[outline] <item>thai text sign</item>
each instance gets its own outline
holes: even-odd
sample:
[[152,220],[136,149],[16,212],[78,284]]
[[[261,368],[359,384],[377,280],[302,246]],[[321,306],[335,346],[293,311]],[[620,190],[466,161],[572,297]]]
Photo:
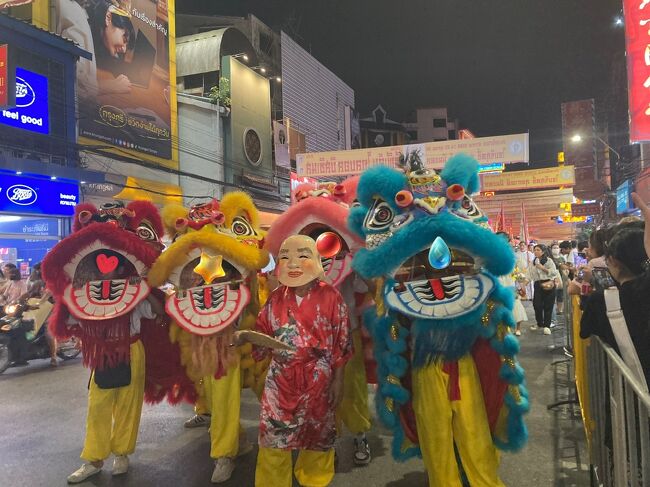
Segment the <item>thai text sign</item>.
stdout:
[[465,153],[477,159],[480,164],[525,162],[529,161],[529,139],[527,133],[510,135],[446,141],[407,145],[314,153],[297,154],[297,176],[323,177],[344,176],[362,173],[366,169],[375,165],[399,166],[400,157],[418,158],[429,168],[440,169],[450,157],[458,153]]
[[485,174],[481,175],[481,191],[504,191],[530,189],[556,188],[562,186],[573,186],[575,183],[575,174],[573,166],[565,166],[531,170],[507,172],[496,174]]
[[623,0],[625,21],[628,80],[629,113],[630,119],[630,142],[650,141],[650,35],[649,31],[650,27],[647,23],[650,16],[650,3],[645,0]]

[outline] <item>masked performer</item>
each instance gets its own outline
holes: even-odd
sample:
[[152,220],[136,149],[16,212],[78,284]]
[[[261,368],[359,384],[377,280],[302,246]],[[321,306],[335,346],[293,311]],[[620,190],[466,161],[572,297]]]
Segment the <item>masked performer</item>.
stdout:
[[368,402],[368,380],[367,367],[371,372],[373,364],[371,360],[366,363],[364,351],[368,349],[368,356],[372,357],[370,349],[362,344],[370,342],[366,336],[362,336],[361,317],[361,309],[368,302],[369,293],[363,281],[352,270],[352,258],[355,252],[364,245],[364,241],[347,228],[347,220],[351,206],[355,204],[356,192],[359,176],[346,179],[340,184],[333,183],[303,184],[296,189],[297,202],[275,220],[266,238],[266,245],[272,255],[276,256],[283,241],[289,236],[298,234],[307,235],[330,247],[327,257],[321,258],[326,281],[338,289],[343,297],[350,313],[351,335],[354,346],[354,355],[348,362],[345,369],[344,396],[337,413],[338,417],[355,436],[353,462],[358,465],[367,465],[372,458],[366,435],[371,426]]
[[499,284],[497,276],[510,273],[514,266],[514,255],[507,242],[489,229],[487,220],[469,196],[479,190],[478,163],[468,156],[458,155],[449,160],[440,174],[424,168],[417,157],[410,157],[405,164],[405,173],[384,167],[369,168],[361,177],[358,189],[359,207],[351,210],[349,225],[366,239],[366,248],[358,251],[352,265],[364,278],[378,278],[377,310],[371,310],[365,318],[372,331],[378,365],[379,386],[377,400],[379,417],[393,430],[393,457],[402,460],[422,454],[431,486],[458,487],[462,485],[458,462],[472,487],[503,485],[498,476],[498,455],[496,449],[517,450],[525,444],[527,433],[522,416],[529,409],[523,371],[514,358],[520,346],[511,331],[515,324],[512,315],[513,293]]
[[[259,487],[284,487],[292,483],[292,450],[300,450],[294,471],[300,485],[317,487],[329,485],[334,475],[334,444],[336,439],[335,410],[343,395],[343,374],[345,364],[353,352],[350,340],[348,312],[342,297],[334,287],[322,281],[323,271],[320,258],[314,240],[306,236],[297,235],[288,238],[278,251],[278,277],[281,284],[272,294],[257,319],[257,330],[292,347],[292,351],[274,350],[265,383],[260,418],[259,445],[255,485]],[[268,349],[258,349],[258,359]]]
[[[167,335],[167,324],[162,312],[162,300],[150,293],[151,289],[143,278],[163,247],[158,236],[162,234],[162,225],[156,208],[148,202],[136,201],[125,207],[121,203],[107,204],[98,209],[89,204],[77,205],[72,235],[61,241],[47,256],[42,265],[44,281],[56,300],[56,307],[49,324],[52,334],[65,339],[72,335],[81,339],[84,364],[93,370],[89,386],[86,435],[81,458],[88,462],[68,477],[68,482],[77,483],[99,472],[108,456],[114,454],[113,475],[127,473],[129,456],[135,449],[145,388],[145,377],[151,371],[145,369],[145,350],[141,336],[149,332],[149,342],[161,342],[154,337],[160,334]],[[181,385],[159,371],[151,375],[166,383],[172,402],[176,401],[189,384]],[[159,386],[149,384],[148,390],[152,400],[161,399],[167,392]],[[181,361],[177,350],[166,348],[163,352],[170,362]]]
[[149,274],[149,281],[157,286],[169,281],[173,286],[175,291],[166,298],[166,310],[176,323],[172,328],[173,339],[180,344],[183,362],[189,376],[194,382],[204,403],[204,412],[210,411],[211,457],[216,460],[211,482],[219,483],[229,480],[235,467],[234,458],[251,451],[252,447],[240,425],[240,402],[242,386],[254,387],[256,377],[265,364],[255,364],[252,355],[252,347],[249,343],[237,349],[231,346],[235,329],[250,329],[254,326],[259,307],[257,273],[269,263],[268,251],[262,249],[263,233],[260,229],[258,212],[250,197],[242,192],[233,192],[225,195],[220,203],[215,201],[188,209],[178,206],[166,207],[163,211],[163,221],[174,241],[155,263]]

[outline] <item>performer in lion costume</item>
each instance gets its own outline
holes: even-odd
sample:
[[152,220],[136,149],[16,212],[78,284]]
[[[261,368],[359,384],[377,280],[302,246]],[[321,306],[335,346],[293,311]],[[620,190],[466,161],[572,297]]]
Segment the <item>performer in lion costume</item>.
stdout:
[[515,257],[507,242],[489,230],[486,218],[470,197],[479,190],[478,163],[469,156],[457,155],[450,159],[440,173],[427,169],[416,159],[406,163],[403,171],[380,166],[369,169],[361,177],[356,194],[361,206],[351,210],[348,226],[366,241],[366,248],[358,251],[353,260],[354,271],[377,284],[377,308],[366,313],[365,324],[371,329],[378,366],[379,384],[377,402],[379,416],[393,431],[393,456],[401,461],[419,454],[423,457],[431,486],[461,487],[463,471],[471,486],[499,486],[497,449],[518,450],[526,443],[527,431],[522,418],[529,408],[523,372],[515,357],[519,349],[518,341],[511,332],[515,325],[512,315],[513,291],[499,285],[498,276],[512,272]]
[[197,403],[197,415],[188,422],[196,422],[210,413],[211,457],[216,460],[212,480],[216,483],[228,480],[235,466],[234,458],[253,449],[240,425],[240,399],[242,386],[251,388],[263,384],[263,380],[256,382],[267,364],[254,362],[250,343],[240,347],[232,347],[234,330],[253,328],[260,308],[258,272],[269,263],[269,253],[262,248],[264,234],[259,225],[258,211],[250,197],[244,192],[230,192],[220,202],[214,201],[187,209],[181,206],[168,206],[162,210],[164,225],[173,242],[157,260],[149,273],[149,282],[158,287],[168,282],[173,287],[166,300],[165,310],[173,319],[172,336],[181,346],[183,363],[189,376],[194,382],[201,399]]

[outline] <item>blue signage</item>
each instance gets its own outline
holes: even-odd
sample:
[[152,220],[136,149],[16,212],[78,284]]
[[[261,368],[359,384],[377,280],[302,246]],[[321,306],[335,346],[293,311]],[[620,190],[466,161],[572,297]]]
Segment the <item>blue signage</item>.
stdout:
[[72,216],[76,206],[79,202],[79,188],[76,183],[56,181],[19,176],[0,174],[0,212],[23,214],[34,214],[60,216]]
[[634,209],[634,205],[630,195],[633,191],[633,184],[631,180],[626,180],[617,188],[616,193],[616,202],[617,214],[623,214],[628,213]]
[[16,69],[16,91],[15,108],[2,110],[0,112],[0,123],[11,126],[44,134],[49,134],[48,81],[46,77],[18,67]]

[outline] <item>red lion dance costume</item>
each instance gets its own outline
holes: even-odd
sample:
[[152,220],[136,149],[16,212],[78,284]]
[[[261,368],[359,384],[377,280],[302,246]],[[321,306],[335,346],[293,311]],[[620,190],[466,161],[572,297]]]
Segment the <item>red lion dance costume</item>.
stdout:
[[[364,242],[347,228],[347,221],[350,210],[356,203],[356,192],[359,176],[346,179],[340,184],[332,183],[304,184],[299,186],[296,191],[297,203],[293,205],[274,222],[266,238],[266,245],[272,255],[277,256],[281,244],[291,235],[300,234],[309,236],[316,240],[325,233],[332,232],[337,236],[341,247],[338,253],[332,257],[322,258],[322,265],[325,272],[325,279],[340,291],[350,311],[354,349],[354,355],[348,362],[345,369],[344,398],[337,412],[338,417],[352,433],[356,435],[354,461],[358,465],[364,465],[370,462],[371,456],[365,434],[371,427],[367,393],[368,375],[374,376],[372,353],[369,346],[368,359],[369,366],[367,375],[360,319],[361,312],[369,303],[369,294],[362,281],[357,277],[352,268],[352,259],[357,250],[364,246]],[[319,247],[326,243],[320,242]]]
[[[187,400],[193,400],[193,384],[183,375],[178,348],[171,344],[168,337],[169,323],[161,308],[162,298],[159,291],[152,290],[144,278],[163,248],[160,240],[163,230],[158,210],[149,202],[135,201],[125,207],[117,202],[97,208],[90,204],[77,205],[72,235],[64,239],[48,254],[43,263],[43,277],[56,302],[49,326],[54,336],[64,338],[74,335],[81,339],[84,365],[92,369],[89,391],[86,436],[81,458],[88,462],[67,479],[74,484],[99,472],[104,460],[112,453],[116,456],[112,474],[127,473],[128,455],[134,452],[145,390],[149,401],[158,401],[166,397],[174,404],[187,394]],[[156,348],[147,360],[145,369],[145,348]]]

